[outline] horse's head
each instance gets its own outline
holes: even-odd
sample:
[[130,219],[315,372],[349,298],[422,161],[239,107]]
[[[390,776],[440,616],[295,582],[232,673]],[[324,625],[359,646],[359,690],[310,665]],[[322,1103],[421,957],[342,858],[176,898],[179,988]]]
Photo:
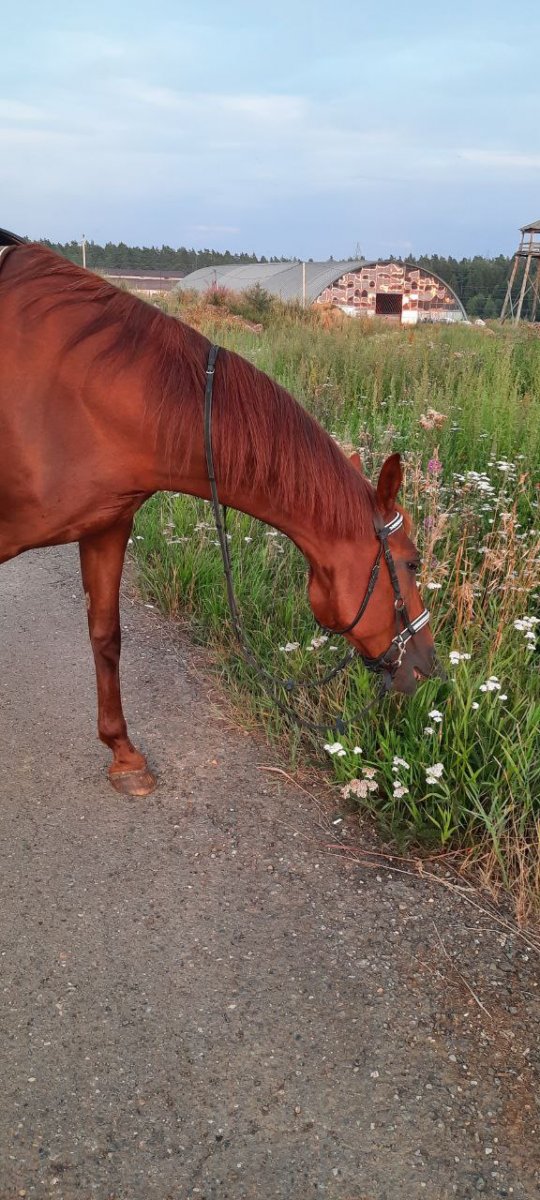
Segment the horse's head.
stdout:
[[[373,533],[359,541],[339,543],[332,554],[332,562],[312,563],[309,588],[311,605],[318,622],[330,631],[343,633],[359,652],[368,668],[382,674],[395,690],[413,694],[419,681],[433,674],[435,663],[435,649],[429,626],[429,615],[424,608],[417,585],[417,573],[420,565],[418,552],[411,536],[411,522],[407,514],[397,506],[396,499],[402,480],[400,454],[394,454],[386,460],[381,470],[376,488]],[[353,465],[359,467],[358,457],[353,455]]]

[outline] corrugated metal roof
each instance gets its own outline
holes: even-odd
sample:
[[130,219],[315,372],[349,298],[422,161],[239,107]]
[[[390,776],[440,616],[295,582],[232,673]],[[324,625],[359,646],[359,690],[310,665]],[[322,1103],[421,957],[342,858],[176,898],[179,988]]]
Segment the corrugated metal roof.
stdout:
[[522,233],[529,232],[540,231],[540,220],[538,220],[520,228]]
[[[285,301],[302,301],[302,262],[285,262],[238,265],[210,266],[199,269],[183,278],[178,285],[178,290],[205,292],[213,285],[222,286],[233,291],[241,291],[258,284],[271,294]],[[376,266],[391,266],[393,260],[350,260],[344,261],[306,262],[306,301],[313,304],[321,293],[348,272]],[[443,285],[454,298],[465,319],[466,315],[463,305],[450,285],[433,272],[417,265],[405,262],[399,265],[429,276]]]
[[[222,286],[234,291],[241,291],[258,283],[271,294],[287,301],[302,298],[302,262],[281,263],[238,264],[200,268],[187,276],[179,284],[179,290],[194,290],[203,292],[213,285]],[[343,261],[306,262],[306,297],[309,302],[314,302],[323,290],[348,271],[358,269],[366,265],[362,260]]]

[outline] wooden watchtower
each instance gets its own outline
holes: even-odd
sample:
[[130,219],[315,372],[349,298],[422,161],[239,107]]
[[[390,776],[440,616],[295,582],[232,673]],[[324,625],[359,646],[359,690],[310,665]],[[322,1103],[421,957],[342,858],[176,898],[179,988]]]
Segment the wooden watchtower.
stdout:
[[536,322],[540,287],[540,220],[521,228],[521,242],[515,254],[501,314],[501,321],[508,319],[516,323],[521,319],[524,307],[526,319]]

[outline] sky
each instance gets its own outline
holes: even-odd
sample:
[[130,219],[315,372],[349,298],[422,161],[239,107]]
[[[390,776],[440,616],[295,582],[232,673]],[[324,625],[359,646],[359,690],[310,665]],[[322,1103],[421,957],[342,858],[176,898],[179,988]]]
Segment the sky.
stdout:
[[58,241],[75,239],[210,248],[319,259],[440,253],[458,256],[510,254],[516,248],[519,226],[540,218],[540,5],[537,0],[453,0],[444,4],[398,0],[221,0],[91,0],[22,0],[2,15],[2,51],[0,61],[0,224],[17,232]]

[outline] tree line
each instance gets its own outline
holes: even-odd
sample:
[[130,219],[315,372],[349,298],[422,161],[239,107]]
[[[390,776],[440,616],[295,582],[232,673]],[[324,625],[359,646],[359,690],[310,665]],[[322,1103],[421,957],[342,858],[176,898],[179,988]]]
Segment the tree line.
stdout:
[[511,259],[502,255],[489,259],[478,256],[458,260],[452,257],[430,256],[423,255],[418,258],[407,260],[441,277],[455,292],[463,304],[468,316],[490,319],[500,316],[511,268]]
[[[200,268],[208,266],[289,261],[288,259],[275,257],[269,258],[264,257],[259,258],[253,253],[234,253],[227,250],[222,252],[207,248],[200,250],[184,247],[174,248],[167,245],[149,247],[145,246],[129,246],[122,242],[116,244],[108,241],[104,246],[89,240],[86,244],[86,264],[89,269],[106,272],[108,270],[124,270],[176,272],[182,277]],[[80,242],[56,243],[42,238],[42,244],[73,261],[78,263],[82,262],[82,250]]]
[[[200,250],[184,247],[174,248],[166,245],[147,247],[108,242],[104,246],[90,240],[86,245],[86,262],[90,269],[106,272],[110,270],[172,271],[184,276],[201,267],[230,264],[289,262],[290,258],[273,256],[268,258],[250,253],[234,253],[227,250],[222,252],[207,248]],[[421,255],[408,261],[436,274],[456,292],[470,317],[495,318],[500,315],[512,261],[503,255],[493,258],[476,257],[459,259],[437,255]],[[73,261],[80,263],[82,255],[81,245],[77,242],[57,243],[44,239],[42,243]],[[527,305],[523,315],[528,316]]]

